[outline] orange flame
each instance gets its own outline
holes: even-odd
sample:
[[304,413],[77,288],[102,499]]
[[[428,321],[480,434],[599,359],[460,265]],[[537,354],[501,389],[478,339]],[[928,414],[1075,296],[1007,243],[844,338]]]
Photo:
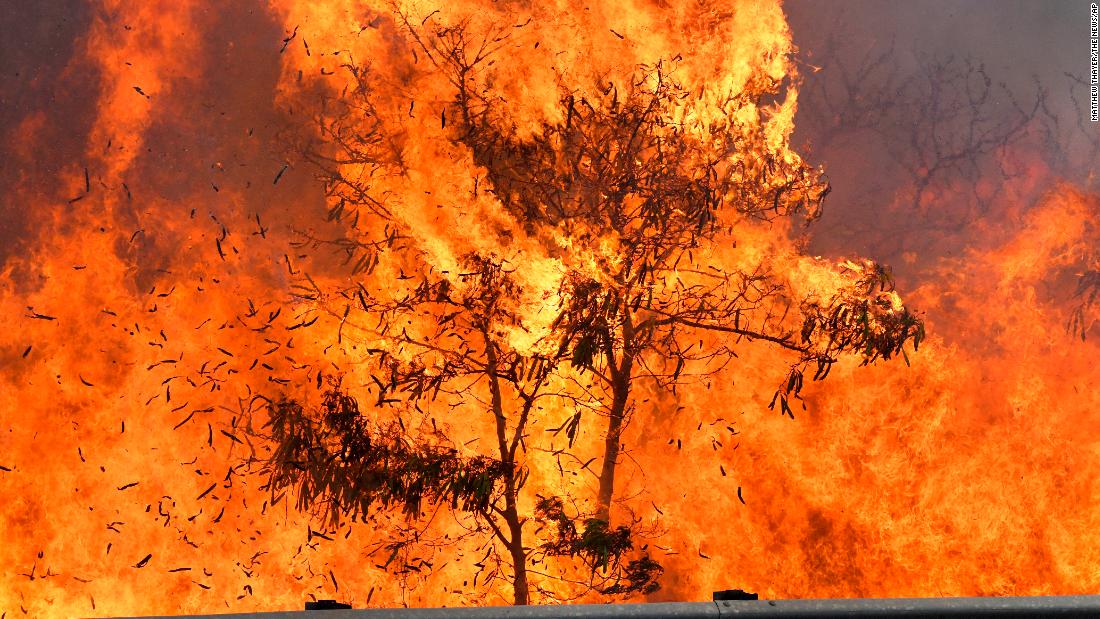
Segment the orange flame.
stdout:
[[[314,380],[341,373],[352,386],[369,385],[361,351],[370,345],[370,327],[322,311],[331,296],[283,304],[308,271],[319,290],[348,282],[348,266],[301,239],[356,232],[330,215],[337,205],[309,175],[310,163],[286,154],[286,141],[315,140],[330,148],[334,135],[315,135],[319,100],[361,86],[346,66],[369,67],[376,110],[350,110],[352,125],[378,122],[400,146],[406,169],[374,178],[378,195],[397,196],[391,214],[436,269],[459,270],[460,257],[475,249],[519,265],[525,294],[515,303],[526,324],[506,334],[516,350],[533,350],[555,317],[553,301],[568,270],[599,276],[616,256],[615,241],[566,224],[531,234],[486,186],[472,154],[454,141],[443,114],[456,89],[410,39],[417,25],[468,26],[494,51],[494,62],[470,80],[501,97],[499,121],[524,137],[562,119],[562,88],[597,101],[605,88],[629,85],[639,67],[667,63],[689,96],[669,116],[700,137],[735,111],[746,140],[795,169],[803,160],[788,146],[799,102],[790,35],[778,3],[632,2],[580,8],[573,3],[290,1],[235,7],[222,16],[200,3],[99,0],[65,72],[94,74],[93,96],[63,102],[64,112],[31,109],[3,138],[5,153],[25,168],[11,184],[14,208],[26,209],[27,231],[0,248],[0,313],[12,327],[0,339],[0,564],[0,613],[40,617],[296,609],[307,596],[344,598],[357,606],[507,603],[504,591],[479,589],[471,567],[482,551],[452,522],[434,521],[428,534],[455,548],[445,565],[407,551],[380,551],[376,529],[406,526],[398,516],[326,530],[270,497],[239,463],[255,449],[247,425],[259,392],[309,397]],[[1093,256],[1098,199],[1059,185],[1015,226],[990,235],[1003,241],[942,264],[930,279],[901,296],[927,313],[932,339],[910,362],[863,367],[844,358],[827,381],[809,386],[795,421],[768,410],[767,403],[788,362],[766,346],[746,346],[724,372],[672,395],[646,385],[637,387],[638,411],[628,428],[619,494],[652,534],[648,542],[668,571],[655,600],[700,600],[714,590],[741,586],[769,597],[1086,593],[1100,585],[1095,496],[1100,476],[1092,364],[1097,338],[1075,342],[1063,330],[1077,269]],[[762,267],[781,276],[794,297],[827,296],[859,280],[870,265],[805,256],[793,223],[731,221],[719,247],[697,258],[730,270]],[[80,149],[60,171],[31,166],[69,113],[88,115]],[[593,478],[566,476],[548,461],[531,464],[531,489],[591,491]],[[464,417],[444,425],[454,445],[474,442],[490,426]],[[733,102],[755,79],[783,85],[774,102]],[[375,278],[399,278],[408,265],[392,259],[376,266]],[[577,442],[596,455],[601,429],[590,426]],[[338,171],[350,179],[371,172],[362,162],[345,161]],[[902,297],[883,291],[883,304],[900,312]],[[735,162],[763,175],[752,152]]]

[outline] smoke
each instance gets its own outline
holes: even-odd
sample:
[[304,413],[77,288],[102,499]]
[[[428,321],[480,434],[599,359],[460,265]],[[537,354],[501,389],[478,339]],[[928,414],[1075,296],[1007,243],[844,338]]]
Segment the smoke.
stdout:
[[[938,2],[900,3],[860,0],[840,4],[795,0],[785,5],[804,70],[796,139],[810,160],[825,167],[834,185],[824,216],[811,232],[810,252],[828,255],[859,253],[891,265],[904,288],[916,285],[942,258],[957,257],[967,248],[989,248],[1005,240],[1019,217],[1060,179],[1085,189],[1096,187],[1093,172],[1098,156],[1096,127],[1086,123],[1087,97],[1080,79],[1087,75],[1087,2]],[[916,200],[912,190],[921,173],[939,165],[927,179],[932,189]],[[962,139],[969,131],[988,132],[988,142]],[[939,152],[932,148],[930,136],[938,131]],[[987,79],[987,97],[977,101]]]
[[[33,211],[28,205],[28,196],[51,190],[51,178],[70,162],[71,153],[81,150],[94,119],[94,110],[80,103],[94,97],[98,83],[98,73],[90,63],[73,57],[80,36],[88,27],[91,12],[84,3],[63,0],[29,3],[9,3],[0,9],[0,25],[8,34],[0,44],[0,57],[4,65],[3,86],[0,93],[0,153],[5,163],[0,170],[0,265],[22,246],[34,227]],[[34,148],[38,143],[54,145],[48,149]]]

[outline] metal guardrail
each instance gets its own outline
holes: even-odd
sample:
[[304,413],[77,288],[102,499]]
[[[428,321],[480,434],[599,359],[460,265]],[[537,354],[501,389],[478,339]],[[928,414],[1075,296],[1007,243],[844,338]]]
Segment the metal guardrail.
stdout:
[[[894,618],[917,619],[946,619],[966,617],[989,618],[1100,618],[1100,595],[1076,596],[949,598],[781,600],[735,600],[707,602],[546,606],[406,609],[320,610],[211,615],[189,615],[189,619],[719,619],[738,617],[781,617],[787,619],[880,619]],[[169,619],[163,616],[144,619]]]

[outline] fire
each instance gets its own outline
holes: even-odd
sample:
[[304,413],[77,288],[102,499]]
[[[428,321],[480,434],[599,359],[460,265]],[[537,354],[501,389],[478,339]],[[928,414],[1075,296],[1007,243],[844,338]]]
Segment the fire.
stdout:
[[[681,506],[665,516],[685,526],[683,534],[712,559],[701,562],[695,552],[682,552],[682,569],[671,569],[683,591],[716,585],[731,571],[766,597],[929,596],[1091,593],[1099,573],[1092,549],[1097,515],[1088,498],[1096,491],[1095,440],[1089,433],[1096,405],[1088,359],[1097,352],[1093,340],[1073,342],[1064,329],[1072,287],[1063,270],[1095,242],[1084,224],[1098,205],[1096,200],[1059,186],[996,251],[975,251],[946,266],[939,279],[907,294],[907,301],[927,308],[931,341],[910,359],[913,366],[901,373],[888,365],[868,368],[845,365],[807,396],[808,411],[793,422],[765,414],[750,400],[735,409],[740,446],[723,465],[736,472],[747,505],[734,504],[709,481],[667,488],[656,503]],[[713,451],[704,438],[677,454],[687,470],[714,468]],[[735,515],[718,527],[691,518],[693,513],[730,509]],[[702,421],[720,438],[725,409]],[[695,426],[686,419],[669,430],[688,437]],[[733,387],[723,386],[722,396],[737,401]]]
[[[745,333],[702,332],[681,346],[720,351],[736,337],[796,342],[802,314],[861,311],[868,353],[827,341],[829,378],[775,396],[802,352],[742,340],[726,362],[692,361],[675,391],[641,379],[632,386],[611,504],[596,499],[608,418],[594,415],[570,428],[575,409],[559,398],[538,412],[524,441],[526,486],[519,495],[529,549],[548,547],[559,512],[604,513],[635,528],[635,548],[663,565],[662,588],[634,600],[706,599],[710,591],[738,586],[771,597],[1085,593],[1097,587],[1097,458],[1091,364],[1098,337],[1078,340],[1065,333],[1078,273],[1095,259],[1097,198],[1068,185],[1050,185],[1035,209],[1018,193],[1019,221],[988,233],[993,242],[934,265],[925,281],[896,292],[872,261],[811,257],[803,250],[803,222],[817,217],[825,182],[790,145],[800,102],[793,45],[781,5],[771,2],[624,4],[327,1],[239,4],[220,13],[201,3],[100,0],[91,4],[56,80],[56,104],[27,110],[2,136],[4,154],[21,171],[0,173],[14,223],[0,235],[0,312],[12,326],[0,339],[0,563],[0,610],[14,616],[95,616],[290,609],[311,596],[343,598],[356,606],[512,603],[507,557],[490,583],[481,565],[495,552],[466,519],[432,513],[408,545],[392,542],[417,527],[397,510],[334,525],[295,511],[292,491],[278,504],[255,466],[271,452],[260,427],[275,400],[318,406],[325,386],[339,380],[375,424],[466,457],[485,455],[495,427],[489,415],[375,406],[375,355],[401,330],[408,343],[432,336],[437,323],[406,313],[400,325],[375,322],[366,301],[414,293],[423,280],[454,287],[431,298],[477,294],[480,280],[464,274],[474,253],[516,288],[499,309],[511,318],[484,336],[526,363],[552,354],[569,294],[620,287],[630,229],[584,217],[585,191],[559,197],[568,216],[518,211],[528,187],[502,173],[501,143],[561,154],[573,123],[625,117],[638,102],[659,101],[652,143],[684,145],[683,165],[661,176],[698,183],[696,168],[730,181],[709,240],[659,275],[639,276],[638,290],[675,299],[683,289],[744,287],[761,301],[745,313]],[[531,570],[531,602],[610,599],[576,583],[586,571],[546,551]],[[443,368],[452,349],[422,355],[403,345],[386,358]],[[584,350],[576,343],[557,378],[583,376]],[[930,337],[914,352],[915,328],[907,307],[924,309]],[[715,284],[708,269],[760,276]],[[584,402],[578,382],[555,385],[574,402]],[[646,196],[625,191],[624,209],[643,209]],[[748,211],[761,196],[775,197],[773,213]],[[932,186],[928,200],[950,201],[954,187]],[[901,341],[872,346],[899,325],[908,330]],[[469,137],[477,127],[501,131],[486,143]],[[581,164],[549,158],[546,175]],[[655,147],[637,150],[639,162],[662,159]],[[671,301],[647,314],[688,310]],[[488,400],[489,388],[478,386],[464,395]]]

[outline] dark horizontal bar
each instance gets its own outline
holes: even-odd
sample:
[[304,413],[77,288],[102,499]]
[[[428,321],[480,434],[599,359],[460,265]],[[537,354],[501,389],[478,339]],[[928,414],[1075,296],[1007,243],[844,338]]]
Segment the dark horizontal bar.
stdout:
[[[375,608],[363,610],[308,610],[289,612],[258,612],[242,615],[190,615],[188,619],[530,619],[638,619],[717,619],[722,618],[714,601],[694,601],[691,603],[629,604],[583,604],[548,606],[499,606],[436,608]],[[142,619],[170,619],[166,617],[148,617]]]
[[[210,615],[190,615],[191,619],[537,619],[719,619],[730,617],[783,617],[789,619],[876,619],[881,618],[930,619],[970,617],[989,618],[1055,618],[1100,617],[1100,596],[1081,596],[879,599],[777,600],[633,604],[471,607],[451,608],[296,611]],[[169,619],[163,617],[145,619]]]
[[[510,606],[396,609],[335,610],[189,616],[188,619],[445,619],[579,619],[583,618],[600,619],[718,619],[722,616],[715,602],[695,602],[691,603],[674,603]],[[143,619],[170,619],[167,617],[151,617]]]
[[812,600],[742,601],[718,602],[721,617],[758,617],[762,616],[807,619],[827,619],[848,618],[871,619],[885,618],[927,619],[972,617],[991,618],[1026,617],[1039,619],[1049,617],[1068,618],[1085,617],[1100,618],[1100,596],[1082,596],[1000,597],[884,599],[838,599]]

